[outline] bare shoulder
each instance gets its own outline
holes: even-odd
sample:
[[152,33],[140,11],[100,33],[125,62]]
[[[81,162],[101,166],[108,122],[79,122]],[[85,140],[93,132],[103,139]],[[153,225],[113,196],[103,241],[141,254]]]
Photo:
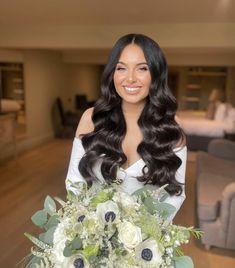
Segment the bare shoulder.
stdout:
[[78,137],[78,139],[81,134],[86,134],[93,131],[94,130],[94,126],[92,120],[92,116],[94,108],[95,107],[93,107],[86,109],[82,116],[79,122],[76,132],[76,137]]
[[185,147],[186,145],[186,138],[184,134],[183,137],[176,143],[175,148],[175,149],[179,149]]

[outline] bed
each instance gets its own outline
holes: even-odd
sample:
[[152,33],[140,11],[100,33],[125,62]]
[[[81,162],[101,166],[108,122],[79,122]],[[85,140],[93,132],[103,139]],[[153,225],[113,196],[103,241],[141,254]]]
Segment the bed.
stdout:
[[181,111],[177,113],[176,119],[184,131],[186,135],[187,139],[187,145],[189,150],[201,150],[206,151],[208,144],[212,139],[219,138],[224,138],[228,133],[229,135],[234,134],[235,136],[235,109],[229,104],[222,103],[218,104],[214,115],[212,119],[209,119],[207,115],[208,115],[207,111]]

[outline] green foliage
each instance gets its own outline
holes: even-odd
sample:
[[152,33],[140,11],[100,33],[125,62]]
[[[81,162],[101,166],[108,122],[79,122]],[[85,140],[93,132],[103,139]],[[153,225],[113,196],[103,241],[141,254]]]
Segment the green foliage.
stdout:
[[112,198],[112,194],[109,191],[105,190],[103,191],[101,191],[96,194],[91,200],[90,206],[91,205],[92,207],[96,207],[98,204],[103,203],[111,199]]
[[65,257],[69,257],[73,255],[76,251],[82,248],[82,241],[79,237],[75,237],[72,241],[68,243],[64,249],[63,254]]
[[81,249],[82,247],[82,241],[79,237],[75,237],[72,241],[71,244],[73,249]]
[[47,222],[44,226],[45,229],[47,230],[53,227],[53,226],[57,226],[59,222],[59,218],[58,215],[54,214],[56,215],[51,216]]
[[131,194],[140,198],[141,198],[142,202],[149,194],[147,193],[151,190],[151,186],[150,185],[146,185],[141,188],[137,190],[133,193]]
[[34,244],[38,247],[43,250],[48,248],[49,246],[45,243],[41,241],[37,238],[28,233],[24,233],[25,236]]
[[97,255],[99,251],[99,245],[89,245],[85,247],[83,251],[83,256],[84,254],[85,258],[89,259],[91,256],[97,256]]
[[44,203],[44,211],[48,213],[48,214],[52,216],[56,211],[56,204],[54,200],[48,195],[45,200]]
[[157,212],[161,215],[163,219],[166,219],[176,211],[176,208],[173,206],[167,203],[163,203],[158,201],[155,199],[151,197],[146,197],[144,201],[144,205],[146,206],[148,212],[153,215],[154,214]]
[[71,244],[67,244],[69,245],[66,245],[63,251],[63,255],[66,257],[70,257],[74,254],[73,249]]
[[40,210],[36,212],[31,218],[31,219],[35,225],[36,225],[42,228],[45,223],[46,225],[47,219],[47,214],[44,210]]
[[188,256],[181,256],[174,259],[176,260],[174,262],[175,268],[194,268],[194,265],[192,259]]

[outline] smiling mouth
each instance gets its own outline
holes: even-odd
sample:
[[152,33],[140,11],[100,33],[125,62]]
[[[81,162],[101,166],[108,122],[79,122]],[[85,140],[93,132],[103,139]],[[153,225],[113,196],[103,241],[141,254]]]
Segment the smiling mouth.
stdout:
[[128,93],[132,93],[133,94],[139,92],[141,89],[141,87],[132,87],[124,86],[125,91]]

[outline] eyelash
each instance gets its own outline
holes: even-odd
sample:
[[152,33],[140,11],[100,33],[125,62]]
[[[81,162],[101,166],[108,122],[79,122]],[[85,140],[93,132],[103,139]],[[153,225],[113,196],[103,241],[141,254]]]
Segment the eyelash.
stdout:
[[[149,69],[146,67],[140,67],[139,70],[142,71],[146,71]],[[116,69],[117,71],[124,70],[126,69],[123,67],[117,67]]]

